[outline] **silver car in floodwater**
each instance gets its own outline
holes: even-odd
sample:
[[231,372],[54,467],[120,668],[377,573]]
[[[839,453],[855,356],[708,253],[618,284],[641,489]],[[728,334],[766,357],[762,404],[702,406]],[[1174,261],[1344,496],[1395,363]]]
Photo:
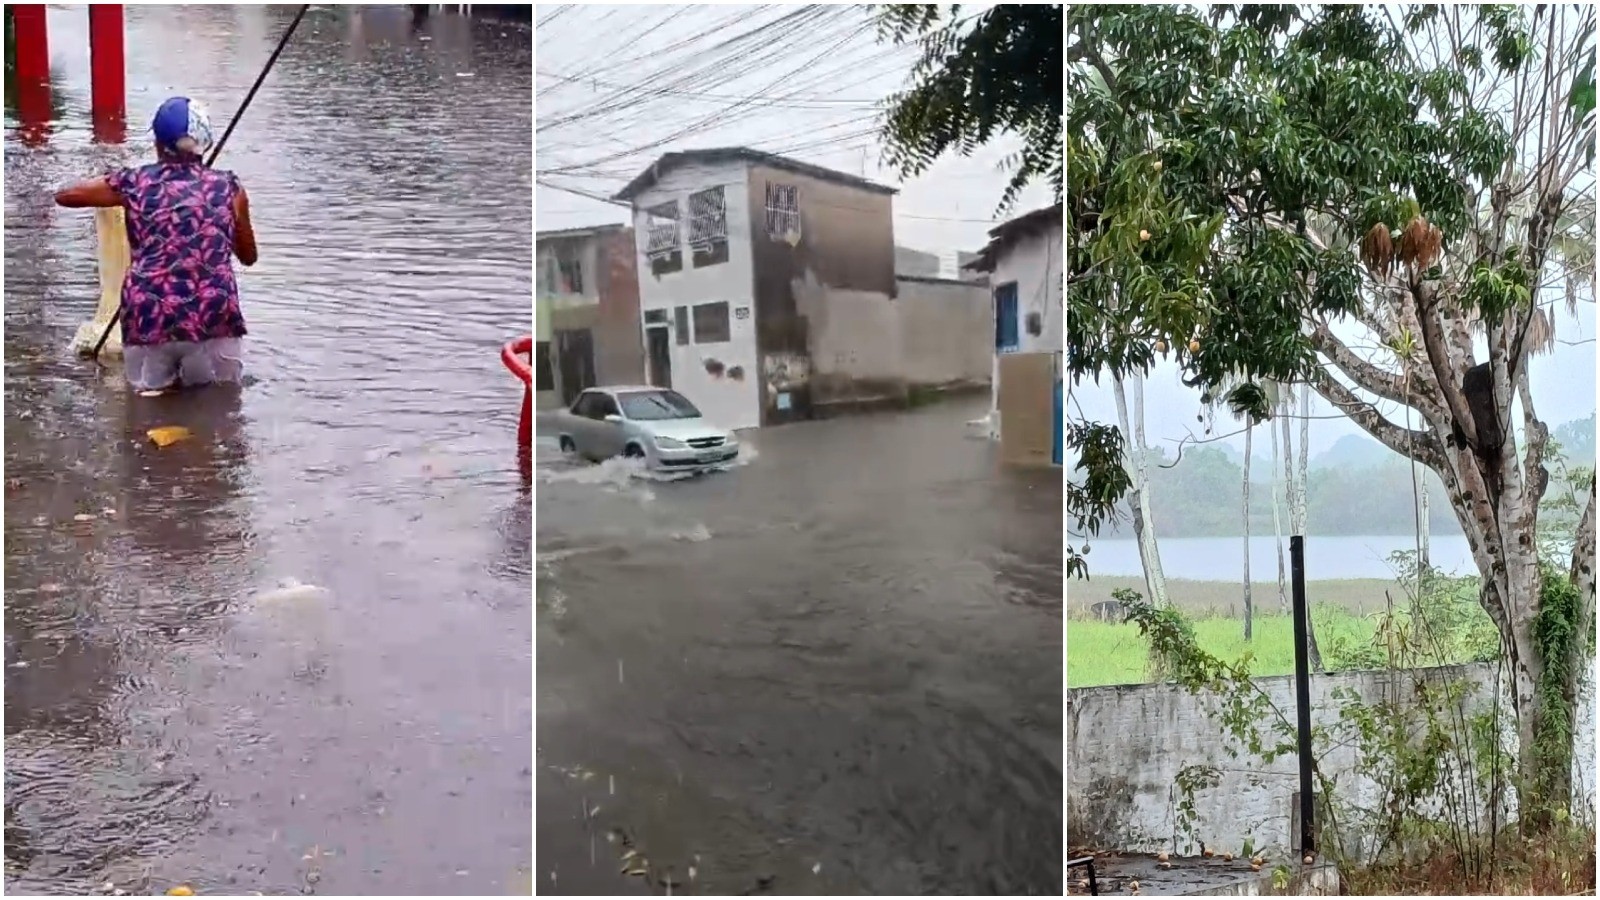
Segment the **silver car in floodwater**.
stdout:
[[738,457],[740,446],[736,435],[709,422],[689,400],[673,390],[650,386],[614,386],[585,389],[569,409],[559,415],[558,439],[562,451],[598,461],[618,456],[644,459],[650,467],[663,470],[691,471],[729,463]]

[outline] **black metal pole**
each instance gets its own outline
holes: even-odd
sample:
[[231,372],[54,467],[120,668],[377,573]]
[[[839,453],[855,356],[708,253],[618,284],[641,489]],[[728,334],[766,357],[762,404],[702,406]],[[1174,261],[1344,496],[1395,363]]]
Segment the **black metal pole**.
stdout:
[[[287,45],[290,39],[310,8],[310,4],[303,4],[288,27],[220,138],[214,146],[205,162],[207,168],[212,166],[246,110]],[[97,359],[109,336],[120,320],[121,310],[119,306],[92,350],[91,356]]]
[[1298,750],[1300,793],[1301,854],[1311,855],[1316,852],[1315,811],[1311,733],[1310,677],[1309,666],[1309,614],[1305,588],[1304,557],[1304,536],[1292,535],[1290,542],[1292,584]]

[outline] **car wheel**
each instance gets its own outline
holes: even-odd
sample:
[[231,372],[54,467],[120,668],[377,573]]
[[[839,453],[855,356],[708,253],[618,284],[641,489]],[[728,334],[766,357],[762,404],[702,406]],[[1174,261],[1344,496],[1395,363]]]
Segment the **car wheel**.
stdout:
[[630,443],[624,448],[623,457],[631,459],[643,459],[646,455],[642,447],[638,444]]
[[566,454],[576,454],[576,445],[570,436],[562,435],[559,439],[559,446],[561,451]]

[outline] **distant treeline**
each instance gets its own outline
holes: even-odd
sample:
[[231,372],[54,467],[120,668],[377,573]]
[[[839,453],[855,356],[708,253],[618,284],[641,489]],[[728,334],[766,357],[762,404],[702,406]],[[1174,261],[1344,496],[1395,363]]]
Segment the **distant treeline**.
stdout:
[[[1457,535],[1461,533],[1438,475],[1418,465],[1415,484],[1409,462],[1372,441],[1376,453],[1352,453],[1344,446],[1339,465],[1313,459],[1307,479],[1308,530],[1317,535],[1394,535],[1415,533],[1417,492],[1426,484],[1430,492],[1430,534]],[[1242,455],[1230,447],[1188,446],[1177,463],[1160,448],[1150,450],[1151,504],[1156,533],[1161,537],[1201,537],[1234,536],[1242,533]],[[1552,429],[1552,437],[1569,465],[1593,468],[1595,462],[1594,415]],[[1251,534],[1273,534],[1271,463],[1259,455],[1251,463]],[[1123,515],[1112,535],[1131,536],[1124,504]],[[1286,530],[1289,522],[1286,500],[1280,498],[1279,514]],[[1559,472],[1553,462],[1551,494],[1556,490]],[[1281,493],[1283,480],[1280,460],[1278,478]]]

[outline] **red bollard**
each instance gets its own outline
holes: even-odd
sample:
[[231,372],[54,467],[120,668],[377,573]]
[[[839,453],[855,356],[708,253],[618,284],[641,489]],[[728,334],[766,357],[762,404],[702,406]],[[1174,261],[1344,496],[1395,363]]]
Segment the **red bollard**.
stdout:
[[533,376],[531,363],[523,359],[524,354],[531,356],[534,342],[531,334],[512,341],[503,346],[501,356],[506,367],[525,384],[524,398],[518,426],[518,439],[519,461],[524,479],[531,480],[532,465],[533,409],[532,399],[533,389]]
[[46,6],[42,4],[17,4],[11,6],[14,26],[15,40],[16,77],[23,84],[49,84],[49,54]]
[[126,113],[124,19],[122,6],[97,4],[89,6],[89,30],[91,61],[91,108],[97,135],[103,140],[119,140],[120,124],[125,123]]

